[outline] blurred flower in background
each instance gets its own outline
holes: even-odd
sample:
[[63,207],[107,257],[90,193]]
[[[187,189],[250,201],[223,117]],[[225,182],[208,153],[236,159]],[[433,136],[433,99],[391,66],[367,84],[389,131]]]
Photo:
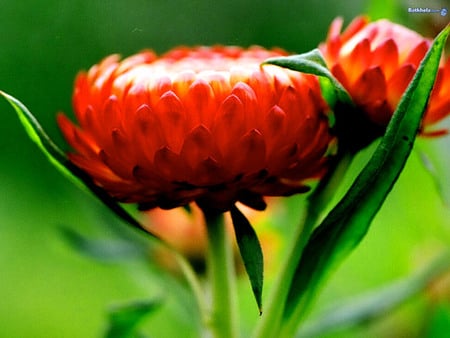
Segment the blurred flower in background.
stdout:
[[[166,210],[155,208],[144,212],[143,224],[148,231],[155,234],[186,257],[191,263],[196,271],[201,274],[205,272],[205,262],[208,242],[207,244],[206,226],[203,214],[198,206],[194,203],[190,203],[187,207],[182,207]],[[277,268],[279,255],[282,246],[281,239],[281,234],[274,229],[270,224],[272,218],[281,212],[286,212],[284,205],[277,198],[269,198],[267,209],[262,213],[239,203],[237,205],[240,210],[244,213],[257,232],[264,254],[264,264],[266,273],[270,274]],[[172,255],[162,248],[155,250],[152,259],[158,260],[161,265],[175,272],[178,272],[179,267]],[[236,267],[236,271],[241,274],[245,271],[235,242],[233,240],[233,248]],[[234,231],[230,215],[227,212],[225,223],[227,230],[231,235]]]

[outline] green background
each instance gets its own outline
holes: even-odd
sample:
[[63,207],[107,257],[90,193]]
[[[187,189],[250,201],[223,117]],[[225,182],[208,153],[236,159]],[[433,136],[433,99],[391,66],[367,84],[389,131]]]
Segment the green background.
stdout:
[[[348,23],[356,15],[370,11],[373,17],[389,16],[408,25],[417,27],[422,18],[408,16],[405,9],[409,3],[421,5],[419,1],[388,2],[350,1],[150,1],[138,0],[118,1],[42,0],[0,1],[0,89],[20,99],[36,115],[50,135],[60,144],[64,144],[55,124],[55,114],[60,111],[71,114],[71,95],[74,76],[81,69],[86,69],[107,55],[117,53],[127,56],[148,47],[160,53],[178,45],[198,45],[227,44],[246,46],[255,44],[267,47],[281,47],[293,53],[309,51],[325,38],[329,23],[337,16],[343,16]],[[11,108],[2,100],[0,106],[0,337],[100,337],[106,328],[106,310],[112,305],[134,299],[167,297],[165,305],[146,324],[147,331],[154,337],[173,337],[184,331],[185,336],[196,336],[196,321],[192,320],[191,297],[182,291],[173,291],[173,285],[165,282],[159,273],[138,260],[112,260],[100,263],[87,258],[69,246],[61,236],[61,227],[71,228],[91,238],[116,238],[115,229],[121,226],[94,198],[80,191],[57,172],[29,140]],[[450,243],[450,210],[448,206],[450,194],[450,141],[447,137],[439,140],[424,140],[420,141],[397,185],[377,217],[369,234],[362,244],[340,268],[319,300],[318,309],[358,292],[382,285],[426,266],[431,258]],[[431,302],[426,295],[418,296],[395,312],[387,314],[373,324],[334,333],[330,336],[396,337],[396,331],[416,335],[438,336],[450,329],[449,292],[444,293],[443,299]],[[240,292],[244,331],[258,318],[246,283],[243,279]],[[436,193],[436,183],[422,165],[419,150],[428,152],[439,178],[442,194]],[[283,218],[286,224],[278,227],[281,234],[289,234],[289,226],[297,222],[298,214],[293,211]],[[300,196],[288,201],[288,210],[297,210]]]

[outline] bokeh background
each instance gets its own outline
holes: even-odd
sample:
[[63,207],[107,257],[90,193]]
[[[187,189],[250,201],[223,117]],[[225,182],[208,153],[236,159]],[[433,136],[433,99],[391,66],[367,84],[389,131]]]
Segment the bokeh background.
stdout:
[[[145,322],[144,329],[153,337],[197,336],[198,323],[193,318],[192,296],[176,285],[167,281],[155,266],[123,249],[119,233],[124,226],[91,196],[80,191],[57,172],[29,140],[10,106],[2,99],[0,105],[0,337],[19,338],[59,337],[74,338],[101,337],[107,326],[107,311],[111,306],[135,299],[166,299],[159,311]],[[218,1],[102,0],[32,0],[14,1],[0,0],[0,89],[20,99],[38,118],[51,137],[65,147],[55,123],[55,114],[61,110],[71,115],[71,94],[74,76],[81,69],[86,69],[107,55],[117,53],[127,56],[148,47],[161,53],[175,46],[223,44],[250,46],[281,47],[293,53],[309,51],[325,38],[328,26],[334,17],[343,16],[347,22],[363,12],[374,18],[388,17],[427,34],[434,34],[450,17],[407,14],[407,8],[413,6],[450,7],[449,1],[349,1],[317,0],[262,1],[222,0]],[[438,254],[450,245],[450,136],[436,140],[420,140],[405,170],[362,244],[338,270],[319,299],[313,315],[353,295],[380,287],[425,269]],[[354,326],[329,333],[328,337],[445,337],[450,331],[450,278],[444,276],[400,306],[377,317]],[[295,197],[282,202],[277,215],[263,221],[281,245],[298,219],[303,197]],[[97,261],[74,249],[62,234],[73,231],[101,241],[116,241],[123,252],[105,244],[113,253],[109,259]],[[247,283],[243,277],[240,295],[244,335],[258,317]],[[368,156],[364,153],[356,162],[349,177]],[[272,264],[276,270],[278,256],[273,257]],[[424,155],[431,173],[423,164]],[[270,235],[263,240],[270,242]]]

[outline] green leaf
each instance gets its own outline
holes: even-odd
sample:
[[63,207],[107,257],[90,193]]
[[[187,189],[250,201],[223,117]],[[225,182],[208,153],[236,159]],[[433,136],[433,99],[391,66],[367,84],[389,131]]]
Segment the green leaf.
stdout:
[[422,271],[383,287],[369,292],[369,293],[355,297],[348,301],[334,305],[324,312],[317,315],[316,318],[304,323],[301,328],[298,335],[300,337],[312,337],[321,336],[332,333],[337,330],[353,327],[384,315],[407,301],[429,286],[433,281],[440,277],[450,269],[450,257],[447,253],[434,261]]
[[128,242],[123,240],[103,239],[94,239],[87,237],[72,229],[67,227],[61,227],[61,233],[64,240],[74,249],[89,258],[104,262],[114,262],[126,260],[132,258],[147,257],[149,248],[141,243],[133,242]]
[[[353,105],[351,97],[345,89],[331,73],[327,67],[324,59],[319,49],[314,49],[314,50],[301,54],[284,57],[271,58],[263,62],[263,64],[270,64],[305,73],[317,75],[328,80],[334,89],[336,97],[340,101],[350,105]],[[329,95],[327,82],[321,81],[321,85],[324,90],[325,94]]]
[[113,308],[109,313],[109,326],[105,334],[105,338],[131,338],[140,337],[139,333],[137,332],[139,324],[148,316],[158,310],[162,302],[158,300],[152,300],[150,301],[139,301]]
[[68,167],[71,165],[63,151],[59,149],[56,145],[45,132],[37,120],[27,108],[25,105],[15,98],[0,90],[0,95],[2,95],[15,110],[26,132],[30,138],[39,148],[45,155],[50,162],[65,176],[79,187],[82,189],[86,190],[85,186],[71,171]]
[[26,132],[30,138],[39,148],[53,165],[65,176],[83,190],[92,192],[96,196],[117,215],[123,220],[133,227],[150,235],[154,238],[160,240],[156,235],[150,233],[143,229],[139,222],[132,216],[105,191],[96,185],[88,175],[69,161],[64,153],[50,138],[46,133],[33,114],[29,111],[25,105],[15,98],[0,90],[0,95],[6,99],[15,110]]
[[294,330],[305,311],[309,306],[314,296],[324,280],[339,263],[355,248],[365,235],[372,221],[400,174],[412,149],[414,141],[434,83],[441,55],[450,27],[448,27],[436,38],[403,96],[384,135],[370,160],[342,199],[328,215],[322,223],[313,233],[304,251],[291,286],[283,317],[288,322],[286,326],[287,330]]
[[263,280],[263,253],[256,233],[250,223],[237,207],[233,206],[231,209],[231,214],[236,237],[237,242],[251,285],[260,313],[262,313],[262,302]]

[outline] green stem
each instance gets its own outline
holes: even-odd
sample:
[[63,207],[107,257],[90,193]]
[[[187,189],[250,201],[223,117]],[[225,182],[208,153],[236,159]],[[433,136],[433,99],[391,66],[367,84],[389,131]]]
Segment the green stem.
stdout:
[[335,162],[330,171],[329,175],[324,178],[311,196],[308,202],[308,207],[302,223],[298,228],[284,264],[272,289],[269,298],[268,304],[256,329],[254,338],[272,338],[279,337],[279,333],[282,329],[283,312],[286,301],[297,266],[300,261],[303,251],[307,243],[311,233],[327,203],[331,200],[342,178],[351,162],[352,157],[347,152],[336,156]]
[[223,214],[219,212],[208,210],[203,210],[207,226],[208,244],[207,266],[210,280],[211,292],[211,311],[208,323],[210,329],[213,337],[218,338],[230,338],[237,337],[237,315],[236,284],[231,242],[225,226]]
[[189,262],[184,256],[174,249],[170,249],[181,270],[186,280],[192,291],[196,301],[201,317],[202,315],[202,320],[206,320],[207,314],[207,308],[202,288],[199,281],[198,277]]

